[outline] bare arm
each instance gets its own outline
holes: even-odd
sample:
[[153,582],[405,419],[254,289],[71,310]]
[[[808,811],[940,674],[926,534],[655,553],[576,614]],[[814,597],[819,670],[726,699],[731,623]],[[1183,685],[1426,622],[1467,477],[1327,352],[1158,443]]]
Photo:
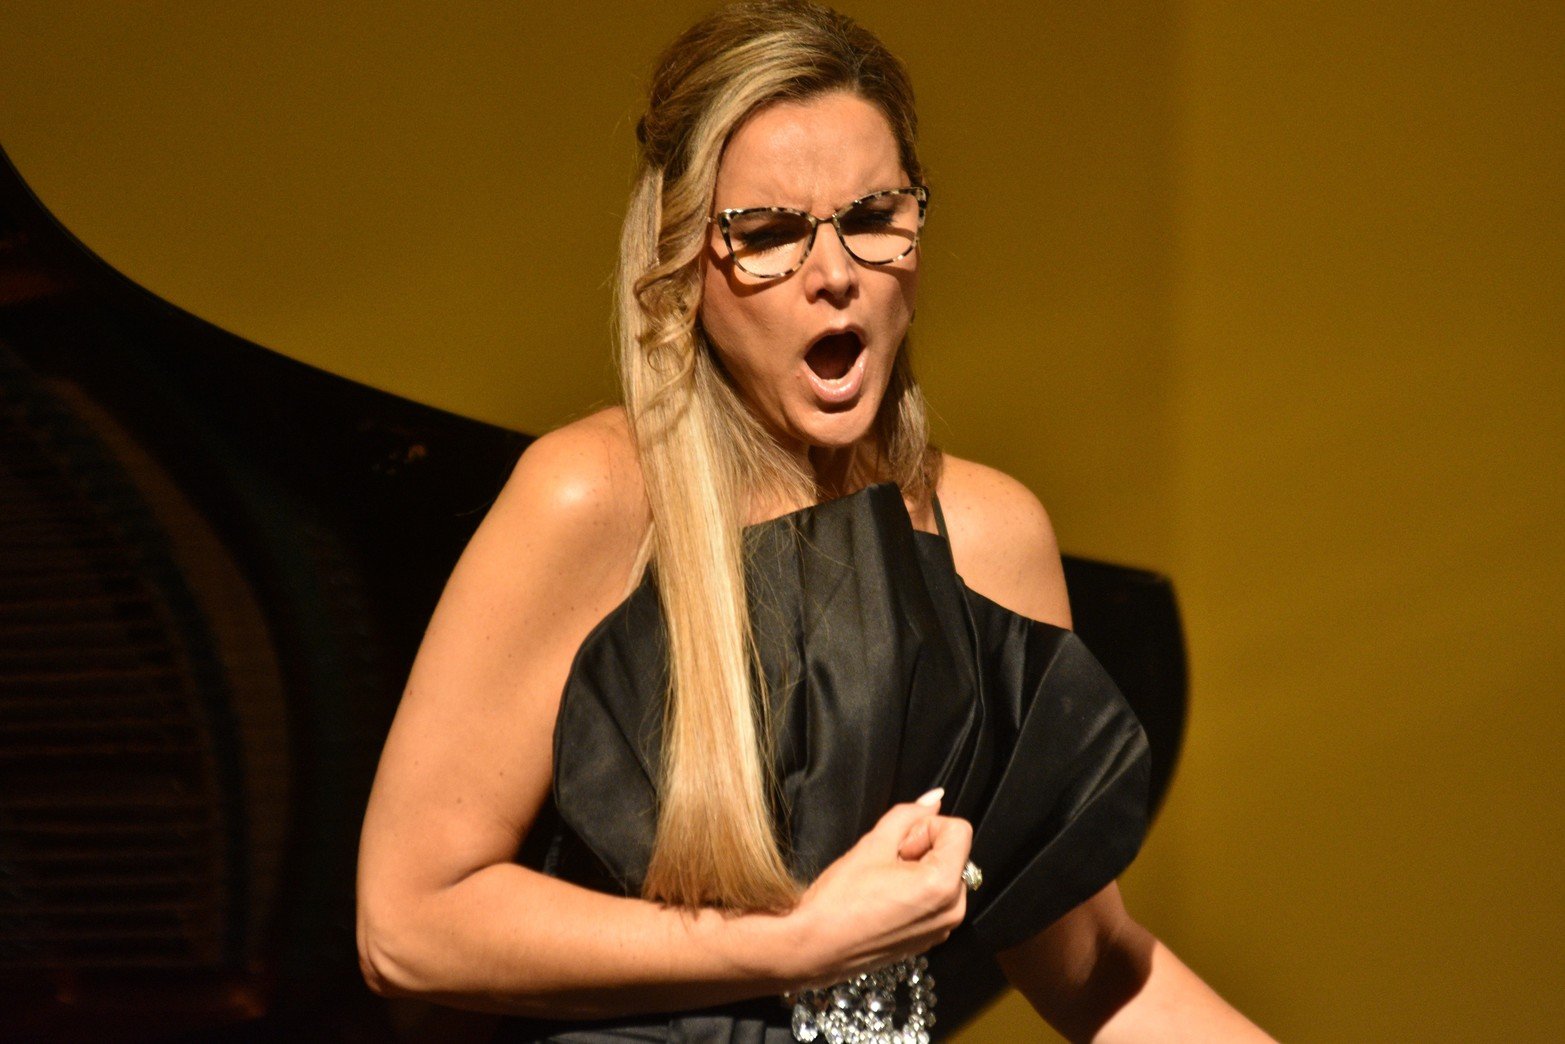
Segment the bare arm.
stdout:
[[1116,884],[1111,884],[1038,935],[998,956],[1003,971],[1039,1013],[1067,1040],[1111,1044],[1149,1041],[1234,1042],[1265,1042],[1273,1039],[1235,1010],[1125,910]]
[[[1117,884],[1111,884],[1030,940],[999,955],[1002,970],[1039,1013],[1067,1039],[1098,1042],[1183,1041],[1264,1041],[1272,1039],[1229,1005],[1125,910]],[[1047,514],[1030,491],[1004,474],[971,462],[951,459],[942,486],[958,568],[971,587],[1024,616],[1070,628],[1070,611],[1055,535]]]
[[689,912],[595,892],[522,868],[511,861],[550,792],[552,736],[559,698],[573,655],[586,633],[620,601],[645,523],[635,472],[621,429],[599,415],[539,440],[530,448],[457,566],[428,629],[383,754],[362,833],[358,882],[358,938],[365,978],[379,993],[420,995],[462,1007],[572,1018],[672,1010],[779,992],[807,981],[830,979],[928,947],[944,938],[966,909],[958,874],[967,855],[963,830],[944,826],[930,834],[937,842],[915,862],[898,859],[897,847],[914,825],[936,814],[930,807],[900,806],[823,876],[788,915],[725,916],[711,911]]
[[[959,877],[967,846],[958,838],[916,863],[898,859],[897,850],[913,821],[936,818],[932,809],[897,805],[860,847],[833,866],[852,881],[835,881],[787,915],[726,915],[710,910],[687,912],[591,891],[511,864],[493,864],[443,888],[402,891],[402,910],[360,915],[361,949],[368,981],[381,993],[422,996],[462,1007],[564,1018],[594,1018],[705,1006],[832,981],[930,947],[946,938],[966,908]],[[873,905],[888,890],[903,896],[891,918],[909,923],[893,942],[878,941],[870,948],[840,929],[841,911]]]

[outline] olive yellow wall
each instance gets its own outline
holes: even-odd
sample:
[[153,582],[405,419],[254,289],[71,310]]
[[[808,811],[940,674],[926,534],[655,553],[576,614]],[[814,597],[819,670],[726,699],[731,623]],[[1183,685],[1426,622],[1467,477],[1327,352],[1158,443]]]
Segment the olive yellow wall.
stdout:
[[[1170,804],[1125,886],[1133,911],[1219,989],[1284,1040],[1547,1040],[1565,1020],[1561,852],[1565,603],[1565,319],[1559,170],[1565,155],[1565,29],[1559,4],[1352,3],[906,4],[845,3],[906,57],[918,82],[933,196],[915,341],[946,446],[1013,471],[1049,503],[1067,550],[1163,568],[1181,589],[1193,662],[1192,732]],[[383,388],[536,432],[608,399],[607,290],[639,89],[654,47],[707,5],[700,2],[440,5],[184,4],[160,9],[13,0],[0,15],[0,143],[64,223],[113,264],[175,303],[256,341]],[[963,1040],[1033,1039],[1038,1026],[1013,999]]]
[[1565,964],[1562,855],[1565,748],[1565,466],[1565,210],[1558,191],[1565,135],[1565,6],[1539,3],[1332,3],[1188,5],[1182,23],[1178,292],[1173,337],[1179,370],[1178,555],[1194,657],[1196,728],[1165,834],[1171,936],[1233,983],[1292,1040],[1557,1040],[1565,1002],[1550,981]]

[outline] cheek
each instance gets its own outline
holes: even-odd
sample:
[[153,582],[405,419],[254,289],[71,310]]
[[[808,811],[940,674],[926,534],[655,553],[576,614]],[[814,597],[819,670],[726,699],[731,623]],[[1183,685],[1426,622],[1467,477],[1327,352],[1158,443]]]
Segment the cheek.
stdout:
[[699,311],[699,320],[710,344],[731,375],[737,376],[745,369],[742,348],[746,341],[745,329],[746,323],[742,308],[726,285],[720,272],[708,272]]
[[880,295],[873,303],[888,323],[891,332],[895,333],[899,327],[904,330],[912,321],[916,308],[919,279],[916,266],[884,272],[891,277],[882,282]]
[[734,340],[741,316],[740,303],[736,298],[724,272],[712,260],[710,254],[702,263],[702,274],[701,299],[698,312],[699,320],[714,344],[728,345]]
[[779,360],[778,354],[766,349],[774,340],[776,322],[767,314],[766,303],[759,295],[744,297],[735,294],[722,271],[708,264],[703,271],[703,294],[699,312],[700,321],[714,350],[731,377],[742,384],[751,384],[758,379],[776,378],[772,371]]

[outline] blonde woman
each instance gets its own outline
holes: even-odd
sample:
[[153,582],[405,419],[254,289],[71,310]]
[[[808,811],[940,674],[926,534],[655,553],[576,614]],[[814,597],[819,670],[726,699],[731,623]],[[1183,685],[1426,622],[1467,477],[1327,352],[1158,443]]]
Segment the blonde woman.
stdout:
[[460,561],[430,624],[383,756],[362,832],[358,936],[365,976],[376,991],[509,1014],[507,1040],[914,1041],[938,1036],[932,977],[943,978],[942,1030],[987,993],[996,963],[1045,1018],[1074,1040],[1266,1039],[1126,914],[1114,881],[1141,843],[1146,747],[1133,715],[1073,636],[1055,539],[1039,501],[1006,475],[934,450],[907,351],[929,194],[917,156],[912,92],[903,67],[870,33],[829,9],[798,1],[730,5],[690,29],[663,55],[638,132],[643,159],[621,239],[618,322],[624,402],[533,442]]

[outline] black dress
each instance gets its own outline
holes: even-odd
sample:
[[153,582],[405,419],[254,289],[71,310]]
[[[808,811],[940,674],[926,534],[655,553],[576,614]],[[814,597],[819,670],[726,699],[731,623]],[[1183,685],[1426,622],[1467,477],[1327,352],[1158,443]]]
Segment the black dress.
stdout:
[[[939,986],[937,1038],[972,1016],[1003,984],[992,955],[1037,933],[1117,877],[1138,851],[1147,822],[1148,751],[1140,725],[1111,680],[1072,632],[1018,615],[966,587],[956,573],[937,502],[938,535],[915,531],[897,486],[886,482],[746,529],[750,612],[778,728],[777,773],[784,801],[779,825],[793,873],[806,882],[853,845],[890,806],[944,785],[943,811],[974,823],[972,857],[986,881],[970,898],[965,923],[928,956]],[[639,895],[653,842],[666,648],[655,582],[650,575],[584,639],[573,663],[560,704],[555,736],[553,806],[522,859],[565,879],[617,894]],[[694,1012],[570,1024],[508,1019],[501,1032],[504,1040],[740,1042],[791,1042],[790,1008],[775,997]]]

